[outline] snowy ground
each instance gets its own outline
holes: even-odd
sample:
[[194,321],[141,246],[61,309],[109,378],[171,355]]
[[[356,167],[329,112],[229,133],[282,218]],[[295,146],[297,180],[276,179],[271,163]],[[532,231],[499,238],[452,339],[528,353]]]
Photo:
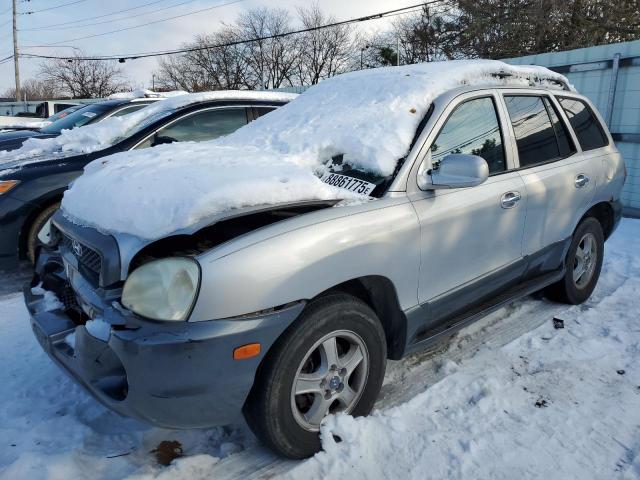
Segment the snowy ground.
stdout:
[[[244,425],[189,432],[155,429],[118,416],[98,405],[49,361],[32,337],[20,294],[2,295],[17,279],[0,281],[0,455],[0,479],[112,479],[128,477],[135,479],[274,478],[337,478],[341,473],[356,478],[453,478],[640,479],[640,220],[626,220],[607,245],[605,266],[597,289],[587,304],[574,308],[531,298],[501,310],[461,332],[443,351],[418,355],[390,364],[377,411],[371,417],[354,420],[348,417],[331,418],[323,430],[325,451],[305,462],[281,461],[259,446]],[[152,452],[161,441],[180,441],[185,455],[166,468],[158,465]],[[564,319],[564,329],[553,329],[553,317]]]

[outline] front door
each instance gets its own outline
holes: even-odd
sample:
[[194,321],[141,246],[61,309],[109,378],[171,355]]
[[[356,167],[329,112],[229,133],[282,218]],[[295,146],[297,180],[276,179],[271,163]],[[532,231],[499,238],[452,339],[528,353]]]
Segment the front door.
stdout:
[[490,177],[485,183],[475,187],[447,190],[425,191],[412,198],[421,226],[421,266],[418,291],[419,302],[427,311],[427,328],[431,328],[501,290],[518,279],[522,272],[522,243],[525,220],[526,196],[523,180],[516,171],[511,171],[503,139],[504,120],[500,119],[496,106],[497,98],[492,93],[485,96],[461,100],[448,117],[430,147],[431,162],[427,159],[425,163],[446,162],[446,155],[453,153],[473,154],[483,157],[489,165]]

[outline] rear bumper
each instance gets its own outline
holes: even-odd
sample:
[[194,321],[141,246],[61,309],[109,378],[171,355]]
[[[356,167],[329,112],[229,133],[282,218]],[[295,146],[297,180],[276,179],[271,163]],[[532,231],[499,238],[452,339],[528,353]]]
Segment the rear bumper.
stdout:
[[[24,288],[24,299],[31,316],[31,325],[37,340],[50,357],[99,401],[116,412],[157,426],[173,428],[197,428],[227,424],[237,419],[253,383],[255,374],[262,359],[275,340],[298,315],[303,307],[302,303],[268,315],[239,320],[219,320],[204,322],[151,322],[138,319],[133,324],[127,315],[112,307],[103,317],[113,320],[105,340],[92,335],[84,325],[76,325],[62,309],[47,311],[43,296],[32,294],[31,284]],[[233,360],[233,350],[239,346],[260,341],[263,350],[259,356],[244,360]]]

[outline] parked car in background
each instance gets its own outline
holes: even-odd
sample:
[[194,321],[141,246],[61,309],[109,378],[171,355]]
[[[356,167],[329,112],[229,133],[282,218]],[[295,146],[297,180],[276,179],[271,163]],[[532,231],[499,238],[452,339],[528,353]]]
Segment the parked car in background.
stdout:
[[63,118],[76,111],[86,106],[87,105],[79,104],[78,105],[74,105],[67,108],[52,115],[45,120],[51,123],[52,123]]
[[48,100],[42,102],[35,107],[35,112],[25,111],[17,113],[17,117],[27,117],[45,119],[79,103],[78,101],[70,100]]
[[[542,290],[553,299],[572,304],[582,304],[594,291],[602,265],[605,242],[621,220],[620,196],[626,174],[623,160],[599,114],[588,100],[571,89],[564,77],[541,67],[516,67],[493,61],[457,61],[366,70],[324,80],[281,109],[223,139],[191,148],[173,144],[152,152],[125,152],[92,163],[67,193],[53,221],[51,247],[41,254],[34,279],[24,293],[35,335],[49,356],[98,399],[114,411],[166,428],[200,428],[231,422],[242,412],[255,435],[275,451],[292,458],[308,457],[320,449],[319,431],[324,417],[334,413],[367,415],[373,407],[383,381],[387,359],[399,359],[449,337],[460,328],[515,299]],[[61,300],[52,307],[36,285]]]
[[134,112],[158,100],[158,98],[109,99],[107,100],[87,105],[73,106],[76,110],[54,121],[50,124],[38,129],[23,129],[0,133],[0,151],[8,151],[18,149],[29,138],[48,138],[58,136],[62,131],[98,122],[108,118],[124,115]]
[[43,121],[26,122],[22,121],[18,123],[14,124],[8,121],[3,122],[0,126],[0,134],[7,132],[19,130],[31,130],[36,131],[41,129],[79,109],[84,107],[86,105],[74,105],[63,110],[49,117]]
[[[28,258],[33,260],[38,241],[48,243],[49,219],[59,206],[61,198],[69,183],[78,176],[89,162],[119,152],[135,149],[142,149],[173,142],[209,140],[230,133],[251,121],[295,98],[295,94],[274,94],[263,92],[214,92],[179,96],[164,100],[141,110],[150,101],[111,100],[87,106],[52,124],[57,126],[42,137],[28,139],[21,148],[0,155],[0,270],[14,267],[19,259]],[[109,120],[72,130],[65,129],[108,115]],[[124,113],[140,110],[125,117]]]

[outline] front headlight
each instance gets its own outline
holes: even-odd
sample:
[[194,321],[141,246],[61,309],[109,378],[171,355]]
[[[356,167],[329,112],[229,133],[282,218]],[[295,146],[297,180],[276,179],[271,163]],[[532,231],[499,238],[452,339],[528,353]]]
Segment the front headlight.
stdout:
[[196,297],[200,280],[200,269],[195,260],[184,257],[176,257],[151,261],[134,270],[125,282],[121,301],[124,306],[137,314],[154,320],[173,321],[185,321],[190,313]]
[[17,180],[3,180],[1,181],[0,182],[0,194],[3,194],[9,191],[15,187],[21,182]]

